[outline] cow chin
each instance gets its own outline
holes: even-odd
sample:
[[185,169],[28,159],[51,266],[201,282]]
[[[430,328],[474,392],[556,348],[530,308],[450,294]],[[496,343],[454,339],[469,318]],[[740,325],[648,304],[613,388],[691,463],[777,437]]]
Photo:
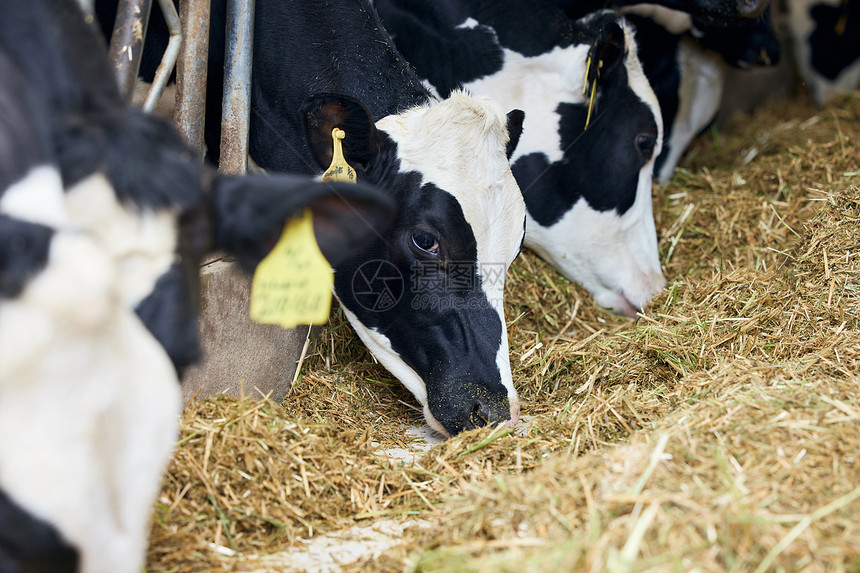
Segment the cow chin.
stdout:
[[446,376],[442,373],[433,380],[425,381],[393,348],[389,338],[374,328],[367,328],[353,312],[343,305],[342,309],[359,337],[378,361],[408,389],[422,406],[426,422],[435,431],[447,437],[454,435],[462,431],[496,423],[514,424],[519,420],[520,407],[519,400],[512,383],[509,364],[507,338],[500,344],[491,370],[496,369],[493,378],[498,377],[498,381],[486,380],[487,376],[463,378],[454,375]]

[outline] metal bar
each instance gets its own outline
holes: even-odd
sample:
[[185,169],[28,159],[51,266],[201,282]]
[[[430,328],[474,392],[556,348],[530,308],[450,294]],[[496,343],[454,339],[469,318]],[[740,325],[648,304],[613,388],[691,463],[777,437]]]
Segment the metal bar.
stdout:
[[252,61],[254,10],[254,0],[228,0],[227,6],[224,95],[223,100],[219,165],[222,172],[239,175],[244,174],[247,170],[248,136],[250,112],[250,96]]
[[130,100],[133,92],[140,65],[141,55],[145,40],[152,0],[119,0],[116,21],[110,43],[109,53],[121,94]]
[[202,160],[204,147],[204,127],[209,40],[210,16],[211,0],[180,0],[180,19],[182,24],[184,39],[180,48],[177,66],[177,100],[174,115],[174,122],[192,148],[196,150]]
[[159,5],[166,22],[169,33],[169,41],[155,75],[152,86],[143,106],[144,110],[149,112],[154,109],[162,94],[177,60],[178,54],[182,44],[182,32],[179,17],[172,0],[159,0]]

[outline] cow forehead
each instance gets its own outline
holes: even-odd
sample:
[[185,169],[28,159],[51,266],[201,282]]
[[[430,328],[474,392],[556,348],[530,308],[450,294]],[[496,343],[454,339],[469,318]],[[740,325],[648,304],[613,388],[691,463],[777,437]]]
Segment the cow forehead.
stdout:
[[[526,114],[522,135],[511,161],[536,152],[545,154],[550,162],[563,160],[564,154],[559,126],[560,122],[559,105],[565,103],[585,103],[588,97],[583,88],[588,55],[590,48],[589,44],[575,44],[567,46],[558,46],[552,50],[536,56],[527,57],[507,48],[503,48],[503,68],[495,74],[467,83],[466,87],[474,92],[492,94],[505,107],[523,109]],[[625,61],[629,89],[649,107],[658,129],[658,142],[662,140],[662,119],[657,98],[642,68],[638,56],[634,30],[626,20],[620,18],[618,22],[624,31],[627,54]],[[625,115],[617,115],[616,121],[626,121]]]
[[585,44],[554,48],[549,52],[535,56],[527,57],[507,48],[502,49],[504,61],[502,69],[496,73],[469,83],[467,87],[478,93],[492,94],[505,106],[524,110],[526,114],[523,132],[512,159],[537,151],[545,153],[550,161],[562,160],[563,154],[558,127],[559,119],[557,108],[561,102],[580,102],[584,100],[583,87],[586,59],[590,47]]
[[121,296],[129,308],[133,308],[153,290],[156,282],[168,269],[174,260],[177,242],[177,215],[172,209],[150,210],[133,209],[118,200],[113,188],[102,173],[84,179],[66,193],[66,206],[70,224],[74,228],[88,232],[98,239],[121,270]]
[[384,118],[377,122],[377,127],[387,133],[397,145],[401,171],[414,171],[420,173],[425,183],[431,183],[453,195],[460,205],[477,241],[479,261],[509,264],[518,251],[522,235],[525,207],[519,188],[512,174],[505,150],[508,139],[506,115],[496,103],[487,98],[470,96],[456,91],[447,99]]

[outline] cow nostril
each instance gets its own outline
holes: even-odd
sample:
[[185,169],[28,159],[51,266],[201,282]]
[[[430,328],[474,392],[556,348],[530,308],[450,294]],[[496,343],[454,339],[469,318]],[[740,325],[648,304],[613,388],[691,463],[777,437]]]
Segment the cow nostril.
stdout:
[[489,414],[485,405],[480,401],[476,401],[470,412],[469,419],[471,427],[476,428],[483,427],[487,425],[489,421]]

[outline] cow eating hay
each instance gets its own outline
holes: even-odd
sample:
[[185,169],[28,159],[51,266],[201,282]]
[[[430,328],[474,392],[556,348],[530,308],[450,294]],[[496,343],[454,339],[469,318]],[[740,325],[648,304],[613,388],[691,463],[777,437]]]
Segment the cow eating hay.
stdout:
[[362,360],[361,346],[339,319],[332,323],[283,410],[271,403],[214,400],[185,413],[182,440],[161,495],[147,571],[208,570],[235,562],[249,570],[265,570],[266,558],[305,546],[297,540],[392,519],[430,521],[430,528],[405,528],[399,546],[344,568],[365,571],[403,570],[407,561],[421,570],[549,570],[550,564],[572,570],[662,567],[755,570],[757,566],[823,569],[856,562],[860,437],[860,378],[860,294],[858,152],[860,137],[860,94],[818,111],[807,101],[776,104],[695,145],[693,154],[668,186],[659,189],[655,206],[661,258],[670,285],[648,314],[632,326],[591,304],[587,295],[534,256],[526,254],[513,265],[507,293],[513,376],[532,426],[523,438],[503,428],[485,428],[455,436],[408,466],[374,455],[378,447],[409,446],[398,426],[419,419],[406,392],[380,367]]

